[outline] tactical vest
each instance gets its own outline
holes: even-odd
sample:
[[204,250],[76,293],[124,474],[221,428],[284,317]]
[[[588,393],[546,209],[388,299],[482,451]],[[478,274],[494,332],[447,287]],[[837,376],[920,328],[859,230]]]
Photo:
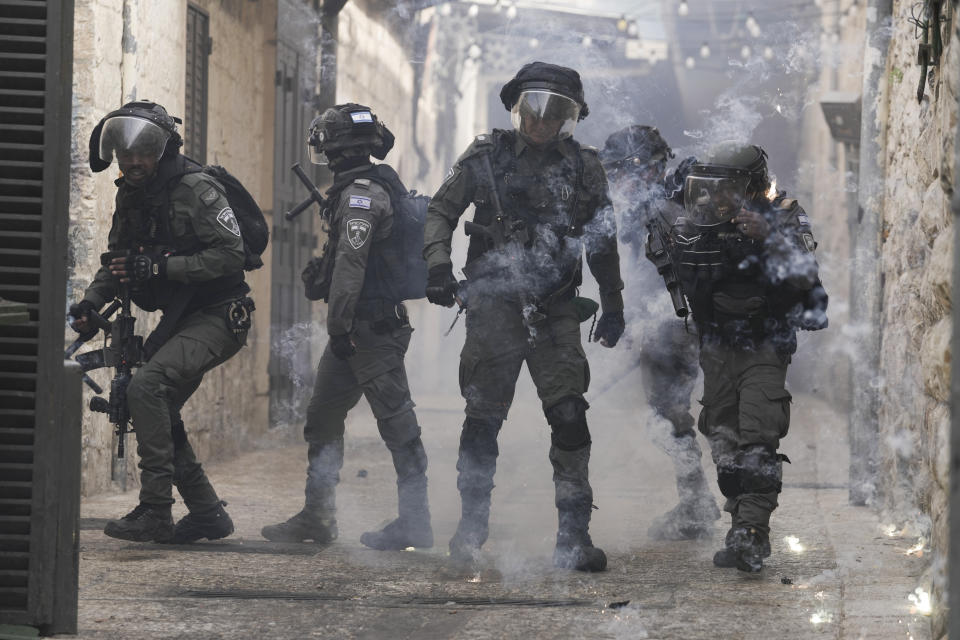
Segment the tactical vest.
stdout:
[[[374,305],[381,302],[391,305],[400,303],[403,299],[400,293],[400,279],[406,268],[405,254],[403,245],[392,235],[372,242],[359,298],[358,306]],[[367,178],[381,185],[390,195],[390,190],[384,182],[392,178],[389,173],[397,174],[387,165],[375,165],[368,170],[355,173],[351,172],[348,178],[341,177],[335,180],[333,186],[326,192],[331,212],[339,211],[341,197],[345,188],[359,178]],[[331,220],[328,250],[336,251],[339,244],[339,239],[341,220]]]
[[703,231],[693,242],[679,241],[675,259],[678,275],[691,306],[694,320],[703,339],[715,339],[734,346],[751,348],[762,342],[772,341],[780,352],[791,353],[796,349],[795,331],[787,323],[781,304],[784,285],[772,285],[763,270],[763,241],[754,241],[737,232],[733,224],[729,223]]
[[[522,163],[514,154],[517,132],[497,129],[492,132],[489,145],[467,160],[471,163],[472,174],[478,182],[474,198],[476,210],[473,221],[481,225],[487,225],[494,221],[497,215],[488,174],[481,154],[488,154],[501,207],[510,224],[519,224],[530,230],[542,225],[551,227],[559,238],[581,236],[585,225],[593,218],[597,186],[589,183],[584,170],[583,150],[576,141],[569,139],[563,142],[573,147],[574,157],[559,156],[562,160],[547,166]],[[571,289],[582,283],[582,261],[578,251],[576,257],[570,260],[570,264],[558,265],[560,286]],[[467,261],[468,265],[493,248],[491,241],[479,236],[470,236]]]
[[[202,168],[184,156],[178,154],[175,158],[162,160],[159,164],[157,175],[144,187],[132,187],[121,178],[114,182],[117,186],[115,222],[118,226],[118,249],[138,251],[141,246],[147,251],[171,251],[176,255],[186,256],[193,255],[205,248],[190,228],[183,234],[175,235],[170,225],[174,214],[170,194],[185,174],[199,172]],[[148,312],[166,308],[177,296],[188,290],[193,299],[186,307],[187,312],[241,296],[249,292],[242,271],[194,285],[163,279],[152,279],[131,291],[131,301]]]

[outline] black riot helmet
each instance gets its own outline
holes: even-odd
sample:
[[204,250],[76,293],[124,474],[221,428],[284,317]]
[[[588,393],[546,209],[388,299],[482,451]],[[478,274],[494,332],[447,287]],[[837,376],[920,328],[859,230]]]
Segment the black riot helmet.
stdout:
[[[382,161],[394,145],[394,136],[384,124],[374,115],[369,107],[353,103],[346,103],[329,108],[311,122],[308,138],[308,150],[313,164],[330,165],[338,165],[337,159],[347,158],[362,159],[372,156]],[[338,166],[331,166],[335,171]]]
[[583,86],[578,72],[569,68],[542,62],[532,62],[522,67],[513,79],[505,84],[500,93],[501,102],[510,113],[514,128],[529,142],[540,145],[571,136],[578,121],[583,119],[590,113],[584,98]]
[[770,187],[765,151],[760,146],[730,142],[724,142],[709,150],[705,157],[693,165],[684,183],[684,205],[690,221],[697,226],[714,226],[729,222],[747,202],[763,196]]
[[97,124],[91,134],[89,142],[89,164],[92,171],[99,172],[105,170],[119,154],[134,152],[152,155],[158,160],[163,156],[176,154],[183,143],[182,139],[175,126],[183,120],[169,115],[165,107],[150,101],[135,101],[125,104],[119,109],[109,113]]
[[631,125],[611,134],[607,139],[600,153],[600,157],[603,167],[612,178],[617,173],[630,171],[640,174],[650,174],[655,180],[663,174],[668,160],[674,157],[672,150],[656,127],[644,125]]

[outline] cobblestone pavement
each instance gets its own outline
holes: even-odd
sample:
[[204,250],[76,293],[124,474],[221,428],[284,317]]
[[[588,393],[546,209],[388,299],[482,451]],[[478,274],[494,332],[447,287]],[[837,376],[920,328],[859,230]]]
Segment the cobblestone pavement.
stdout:
[[127,543],[102,535],[103,519],[120,516],[135,505],[135,492],[85,499],[82,510],[79,638],[525,638],[719,638],[723,639],[836,638],[929,638],[929,621],[909,601],[927,561],[906,553],[916,540],[887,535],[874,511],[847,505],[845,419],[812,395],[795,398],[793,428],[783,448],[794,463],[785,468],[785,488],[773,522],[773,554],[759,579],[711,566],[729,520],[722,520],[711,542],[652,542],[645,533],[653,518],[672,506],[676,498],[671,465],[644,431],[650,416],[637,394],[622,393],[633,406],[614,411],[595,399],[589,414],[594,441],[591,474],[598,506],[591,529],[595,542],[609,553],[609,571],[592,576],[553,569],[550,558],[556,523],[548,452],[549,432],[535,401],[519,403],[504,428],[485,567],[478,575],[457,574],[447,563],[446,543],[455,528],[459,509],[454,466],[462,412],[455,399],[419,398],[418,411],[430,460],[430,494],[437,545],[432,549],[403,552],[375,552],[360,545],[359,534],[388,520],[395,514],[395,479],[389,456],[363,402],[348,425],[347,452],[338,497],[340,538],[330,546],[271,544],[259,536],[261,526],[287,518],[301,507],[306,446],[276,446],[207,469],[238,527],[231,538],[180,547]]

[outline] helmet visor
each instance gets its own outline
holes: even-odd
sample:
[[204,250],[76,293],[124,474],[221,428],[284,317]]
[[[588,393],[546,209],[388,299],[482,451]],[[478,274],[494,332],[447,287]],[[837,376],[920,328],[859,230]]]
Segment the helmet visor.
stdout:
[[739,212],[745,199],[746,189],[750,179],[748,175],[726,176],[707,176],[691,175],[686,178],[684,185],[684,205],[690,221],[697,226],[714,226],[728,222]]
[[329,165],[329,159],[324,150],[325,131],[319,126],[315,126],[311,128],[307,143],[308,151],[311,163],[319,165]]
[[99,153],[101,160],[110,163],[116,158],[120,163],[137,156],[149,157],[155,161],[159,160],[170,137],[170,132],[151,121],[133,116],[115,116],[105,121],[101,132]]
[[546,90],[529,90],[522,92],[511,110],[511,119],[514,127],[527,141],[538,145],[569,137],[572,135],[579,117],[581,107],[577,102],[565,96]]

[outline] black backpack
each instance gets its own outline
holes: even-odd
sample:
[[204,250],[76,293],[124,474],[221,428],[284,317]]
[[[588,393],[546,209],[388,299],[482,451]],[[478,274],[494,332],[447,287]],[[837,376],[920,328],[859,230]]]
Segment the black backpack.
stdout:
[[239,226],[244,247],[245,257],[244,271],[252,271],[263,266],[261,255],[267,246],[269,238],[269,229],[261,209],[251,195],[238,179],[221,166],[215,165],[207,165],[202,168],[203,173],[214,178],[225,188],[227,201],[233,211]]
[[365,176],[383,186],[389,193],[394,216],[394,223],[391,239],[403,257],[404,269],[402,277],[396,279],[397,294],[400,300],[411,300],[424,298],[427,281],[427,264],[422,255],[427,208],[430,201],[428,196],[418,195],[416,191],[408,191],[395,171],[387,164],[378,164]]

